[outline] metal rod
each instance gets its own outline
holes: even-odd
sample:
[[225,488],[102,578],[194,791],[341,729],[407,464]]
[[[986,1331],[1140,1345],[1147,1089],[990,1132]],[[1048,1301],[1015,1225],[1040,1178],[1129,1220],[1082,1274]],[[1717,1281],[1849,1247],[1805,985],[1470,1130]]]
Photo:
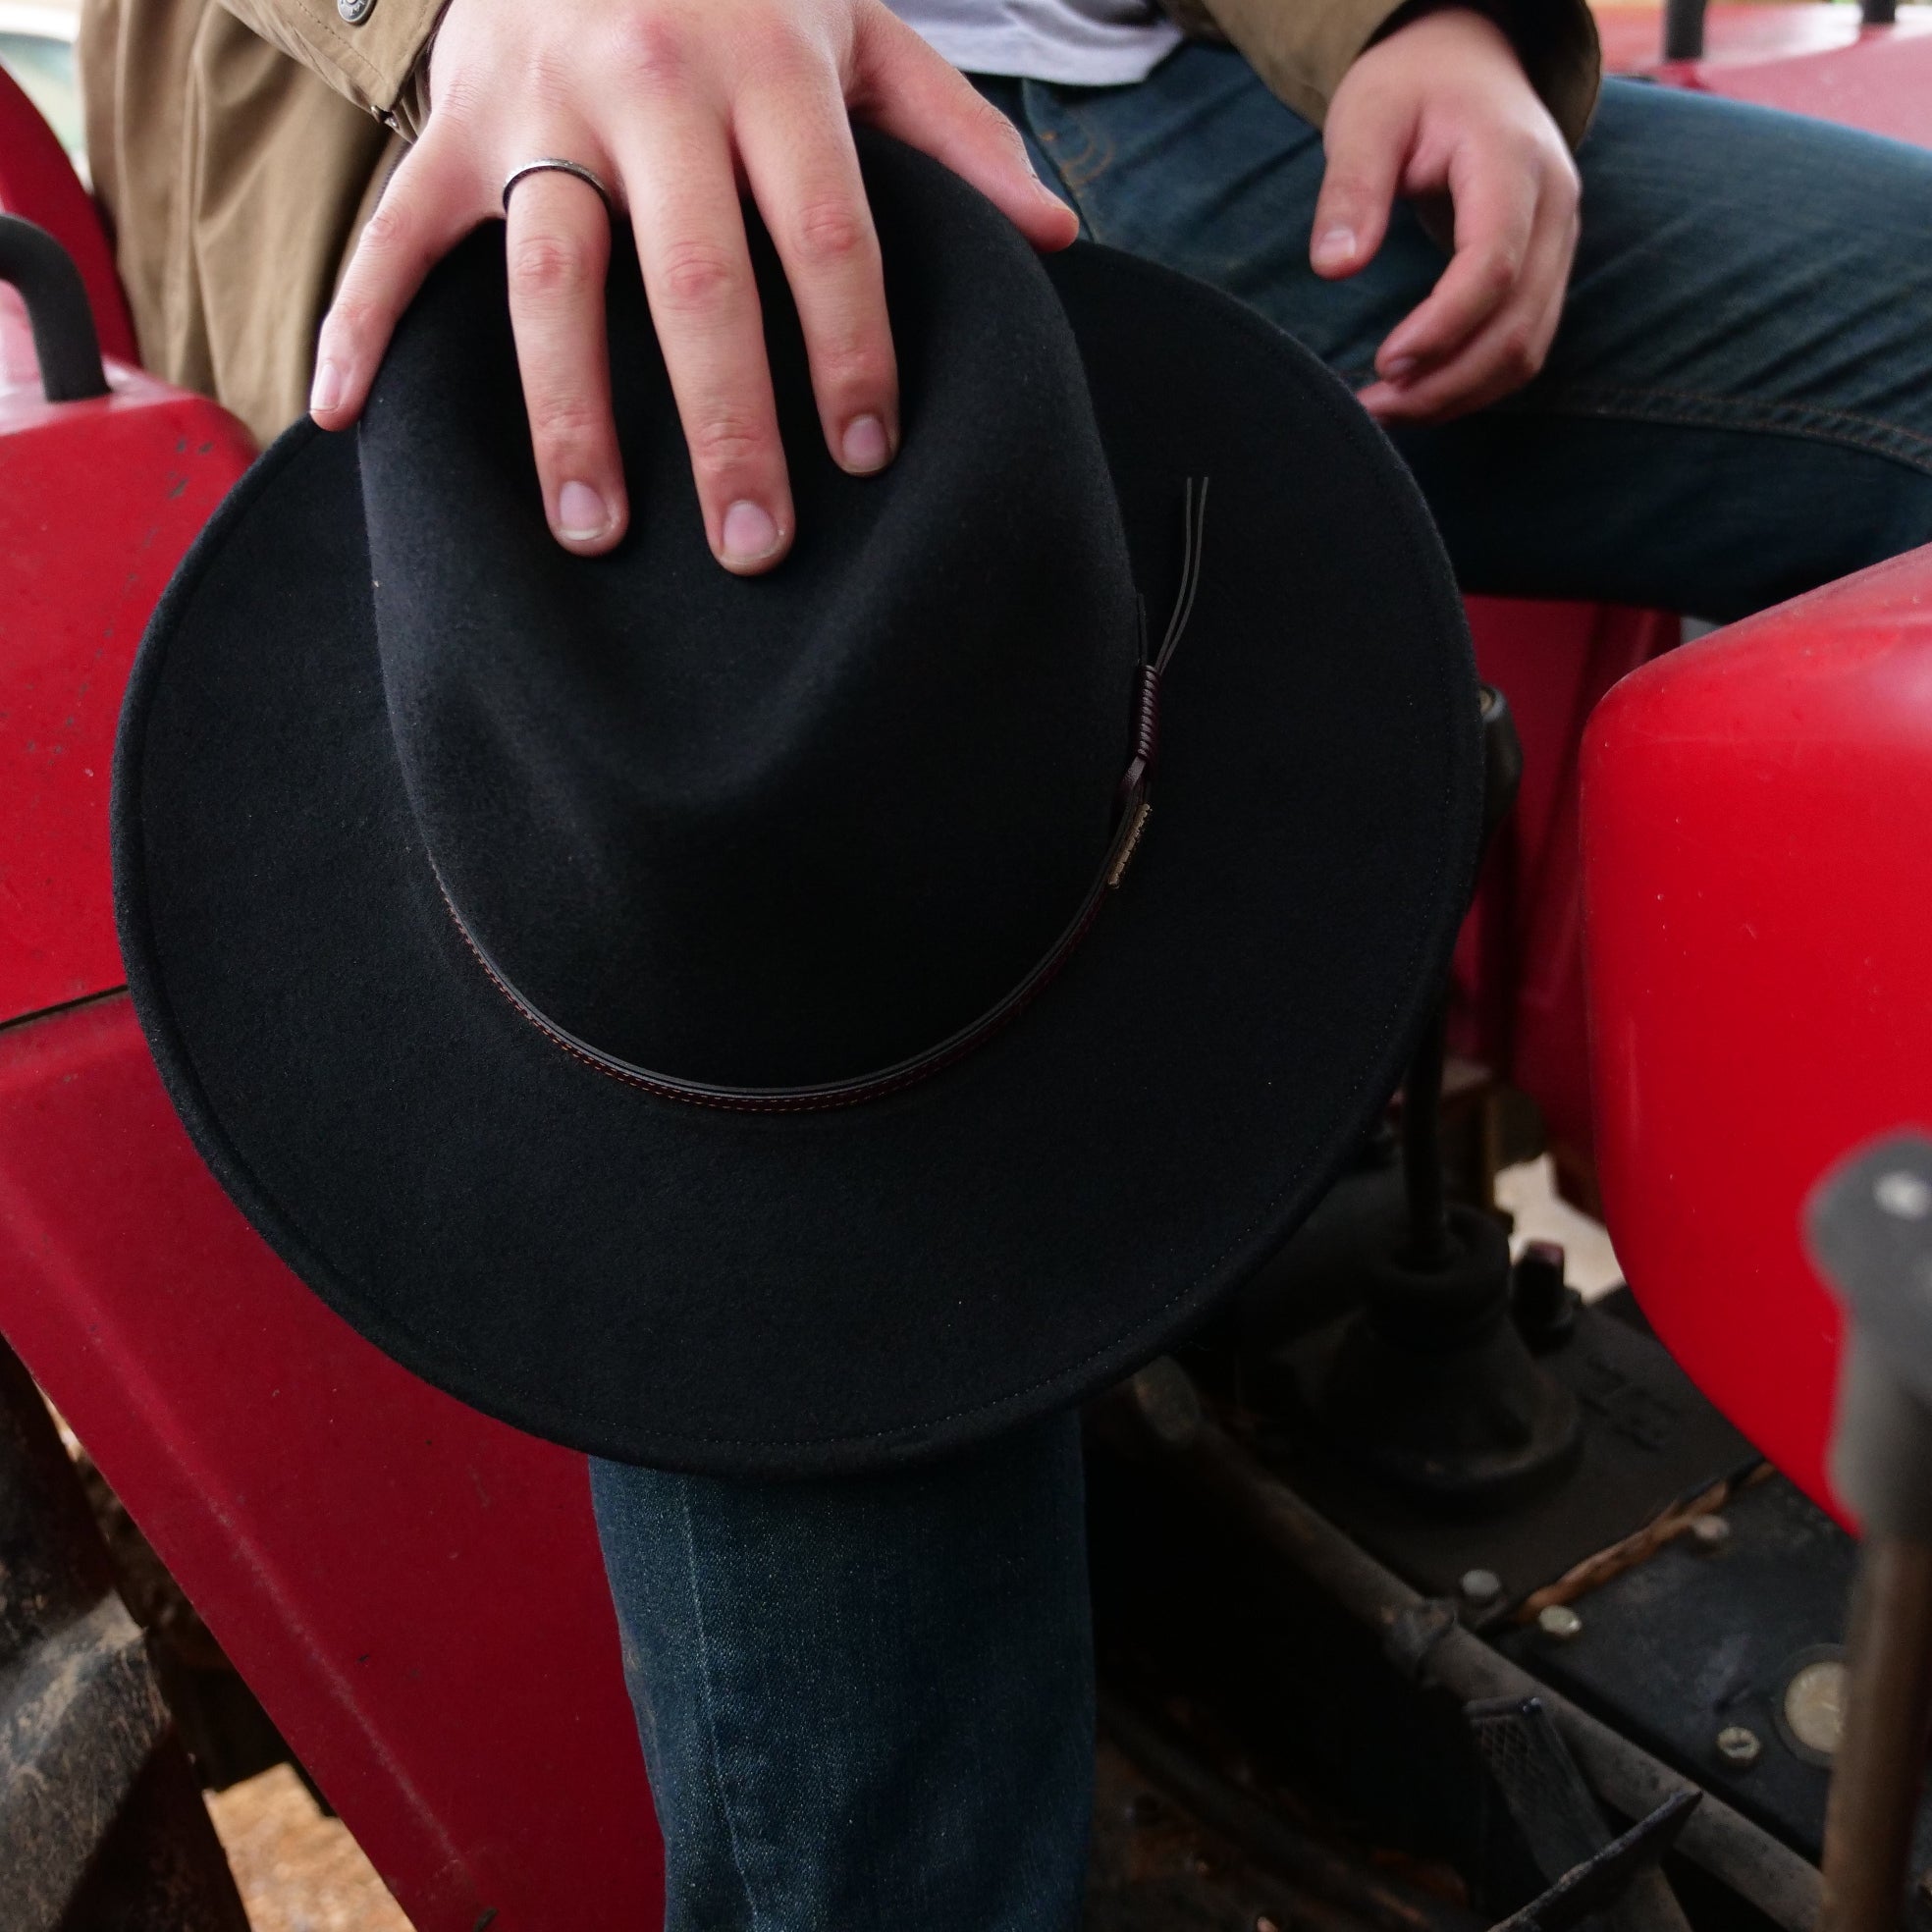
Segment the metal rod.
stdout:
[[13,283],[26,305],[45,399],[51,402],[83,400],[107,395],[108,389],[89,299],[74,259],[52,235],[21,217],[0,213],[0,281]]
[[1665,0],[1663,58],[1668,61],[1694,60],[1704,54],[1705,0]]
[[1446,1050],[1446,1002],[1438,1006],[1416,1051],[1404,1081],[1401,1134],[1409,1236],[1405,1259],[1411,1266],[1424,1270],[1443,1268],[1449,1261],[1449,1230],[1440,1141],[1441,1100]]
[[[1198,1393],[1178,1365],[1163,1359],[1143,1370],[1123,1390],[1125,1412],[1139,1422],[1143,1440],[1158,1446],[1227,1513],[1356,1619],[1416,1658],[1419,1676],[1466,1701],[1483,1696],[1540,1697],[1598,1798],[1626,1820],[1641,1819],[1676,1793],[1701,1789],[1511,1662],[1415,1591],[1306,1504],[1201,1410]],[[1679,1840],[1679,1852],[1732,1888],[1788,1932],[1814,1932],[1822,1884],[1818,1870],[1707,1792]]]
[[1284,1879],[1379,1932],[1479,1932],[1484,1921],[1473,1912],[1427,1895],[1387,1873],[1364,1867],[1305,1833],[1212,1768],[1169,1727],[1112,1691],[1100,1692],[1100,1713],[1104,1728],[1131,1759],[1201,1819]]
[[1900,1924],[1932,1710],[1932,1547],[1897,1536],[1869,1536],[1862,1549],[1852,1604],[1847,1706],[1842,1743],[1833,1767],[1825,1832],[1822,1932],[1895,1932]]

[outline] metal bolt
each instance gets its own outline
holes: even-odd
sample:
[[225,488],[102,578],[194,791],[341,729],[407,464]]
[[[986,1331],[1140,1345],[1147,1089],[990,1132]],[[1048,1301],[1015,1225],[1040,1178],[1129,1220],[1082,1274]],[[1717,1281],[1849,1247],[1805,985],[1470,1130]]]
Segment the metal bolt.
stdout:
[[1502,1594],[1503,1586],[1497,1575],[1487,1569],[1474,1568],[1463,1574],[1458,1584],[1465,1601],[1474,1608],[1485,1608],[1497,1602]]
[[1716,1747],[1720,1755],[1728,1764],[1737,1768],[1747,1768],[1757,1761],[1762,1751],[1762,1744],[1756,1734],[1747,1728],[1740,1726],[1729,1726],[1720,1731],[1716,1739]]
[[1531,1343],[1555,1343],[1573,1328],[1578,1298],[1567,1285],[1565,1249],[1558,1243],[1537,1240],[1528,1242],[1512,1268],[1512,1308],[1519,1326]]
[[1575,1610],[1566,1605],[1549,1605],[1538,1613],[1537,1626],[1544,1636],[1557,1640],[1568,1641],[1582,1634],[1583,1621]]
[[1693,1519],[1689,1526],[1689,1534],[1694,1547],[1701,1553],[1712,1554],[1719,1552],[1728,1544],[1732,1534],[1732,1527],[1727,1519],[1718,1514],[1707,1514]]

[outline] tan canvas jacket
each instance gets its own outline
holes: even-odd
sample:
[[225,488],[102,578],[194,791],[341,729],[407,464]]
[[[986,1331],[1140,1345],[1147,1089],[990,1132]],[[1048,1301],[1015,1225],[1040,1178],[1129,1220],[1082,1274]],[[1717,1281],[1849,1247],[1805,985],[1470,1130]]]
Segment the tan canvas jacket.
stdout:
[[[80,53],[88,147],[96,188],[115,229],[117,252],[146,365],[174,381],[215,396],[266,440],[304,407],[316,331],[345,259],[394,160],[426,114],[426,50],[445,0],[82,0]],[[1176,0],[1177,15],[1208,13],[1285,101],[1318,124],[1338,80],[1402,0]],[[1598,50],[1585,0],[1483,0],[1512,32],[1530,77],[1574,144],[1586,125],[1598,84]]]

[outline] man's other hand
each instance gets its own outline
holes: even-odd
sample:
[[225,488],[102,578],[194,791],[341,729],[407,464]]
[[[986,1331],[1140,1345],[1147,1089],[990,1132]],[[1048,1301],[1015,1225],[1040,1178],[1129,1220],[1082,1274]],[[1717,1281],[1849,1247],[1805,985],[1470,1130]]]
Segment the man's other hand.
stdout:
[[[725,568],[755,574],[781,560],[795,522],[739,200],[748,189],[776,241],[803,325],[822,426],[834,460],[853,474],[883,469],[898,447],[896,372],[877,243],[850,134],[853,116],[927,151],[980,188],[1041,248],[1070,243],[1077,218],[1037,181],[1013,127],[878,0],[450,0],[431,55],[429,118],[363,233],[320,334],[311,412],[335,430],[355,420],[396,323],[435,262],[468,232],[497,213],[510,171],[539,157],[565,157],[598,174],[633,226],[647,292],[690,451],[710,545]],[[610,250],[610,220],[594,188],[550,170],[524,178],[510,198],[508,244],[511,317],[548,520],[562,545],[587,557],[610,550],[625,532],[629,508],[612,417],[603,290]]]
[[1317,273],[1332,280],[1354,274],[1371,260],[1383,242],[1394,196],[1446,197],[1453,208],[1453,257],[1431,294],[1389,334],[1375,355],[1376,381],[1361,393],[1365,407],[1388,422],[1443,420],[1480,407],[1520,388],[1540,369],[1556,331],[1578,235],[1580,188],[1577,171],[1558,129],[1531,86],[1506,35],[1476,11],[1451,6],[1403,25],[1358,58],[1335,92],[1325,127],[1326,171],[1314,221],[1311,259]]

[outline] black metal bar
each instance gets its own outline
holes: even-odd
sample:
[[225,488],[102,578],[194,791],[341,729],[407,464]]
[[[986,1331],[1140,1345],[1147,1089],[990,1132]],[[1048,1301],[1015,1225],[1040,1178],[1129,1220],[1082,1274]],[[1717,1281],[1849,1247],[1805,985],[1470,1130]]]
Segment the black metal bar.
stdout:
[[1665,0],[1663,58],[1668,61],[1699,59],[1704,52],[1705,0]]
[[20,217],[0,214],[0,279],[17,287],[27,310],[45,398],[50,402],[79,401],[105,395],[108,389],[90,306],[80,275],[64,247],[48,232]]
[[[1593,1797],[1540,1697],[1513,1697],[1473,1701],[1465,1706],[1465,1717],[1478,1750],[1545,1881],[1554,1886],[1572,1877],[1612,1845],[1613,1837]],[[1690,1923],[1663,1874],[1653,1865],[1640,1865],[1628,1874],[1623,1895],[1604,1915],[1603,1932],[1690,1932]]]
[[1867,27],[1888,26],[1895,25],[1897,20],[1897,0],[1862,0],[1861,13],[1862,24]]
[[[1425,1271],[1446,1267],[1452,1258],[1441,1147],[1441,1102],[1446,1054],[1447,997],[1431,1017],[1405,1077],[1401,1125],[1408,1222],[1407,1264]],[[1507,700],[1498,688],[1484,685],[1479,698],[1483,760],[1483,803],[1477,868],[1515,804],[1523,770],[1522,746]]]
[[[1381,1633],[1391,1654],[1424,1682],[1439,1686],[1461,1699],[1533,1695],[1542,1700],[1598,1798],[1614,1812],[1630,1820],[1645,1818],[1670,1797],[1702,1789],[1574,1705],[1459,1625],[1453,1607],[1430,1603],[1372,1558],[1262,1467],[1204,1411],[1184,1369],[1165,1358],[1151,1365],[1112,1397],[1125,1423],[1143,1428],[1143,1440],[1157,1446],[1227,1514],[1365,1626]],[[1786,1932],[1814,1932],[1821,1900],[1821,1875],[1813,1866],[1707,1792],[1679,1839],[1679,1852],[1754,1905]],[[1140,1420],[1151,1413],[1159,1419],[1152,1427]]]
[[1408,1237],[1404,1261],[1419,1270],[1445,1268],[1450,1259],[1449,1228],[1440,1135],[1441,1098],[1445,1063],[1447,1012],[1446,1003],[1439,1004],[1414,1056],[1404,1082],[1401,1132]]
[[1493,1928],[1493,1932],[1568,1932],[1584,1919],[1618,1905],[1633,1880],[1654,1866],[1678,1836],[1700,1801],[1700,1794],[1687,1791],[1673,1797],[1604,1849],[1568,1871],[1540,1897]]

